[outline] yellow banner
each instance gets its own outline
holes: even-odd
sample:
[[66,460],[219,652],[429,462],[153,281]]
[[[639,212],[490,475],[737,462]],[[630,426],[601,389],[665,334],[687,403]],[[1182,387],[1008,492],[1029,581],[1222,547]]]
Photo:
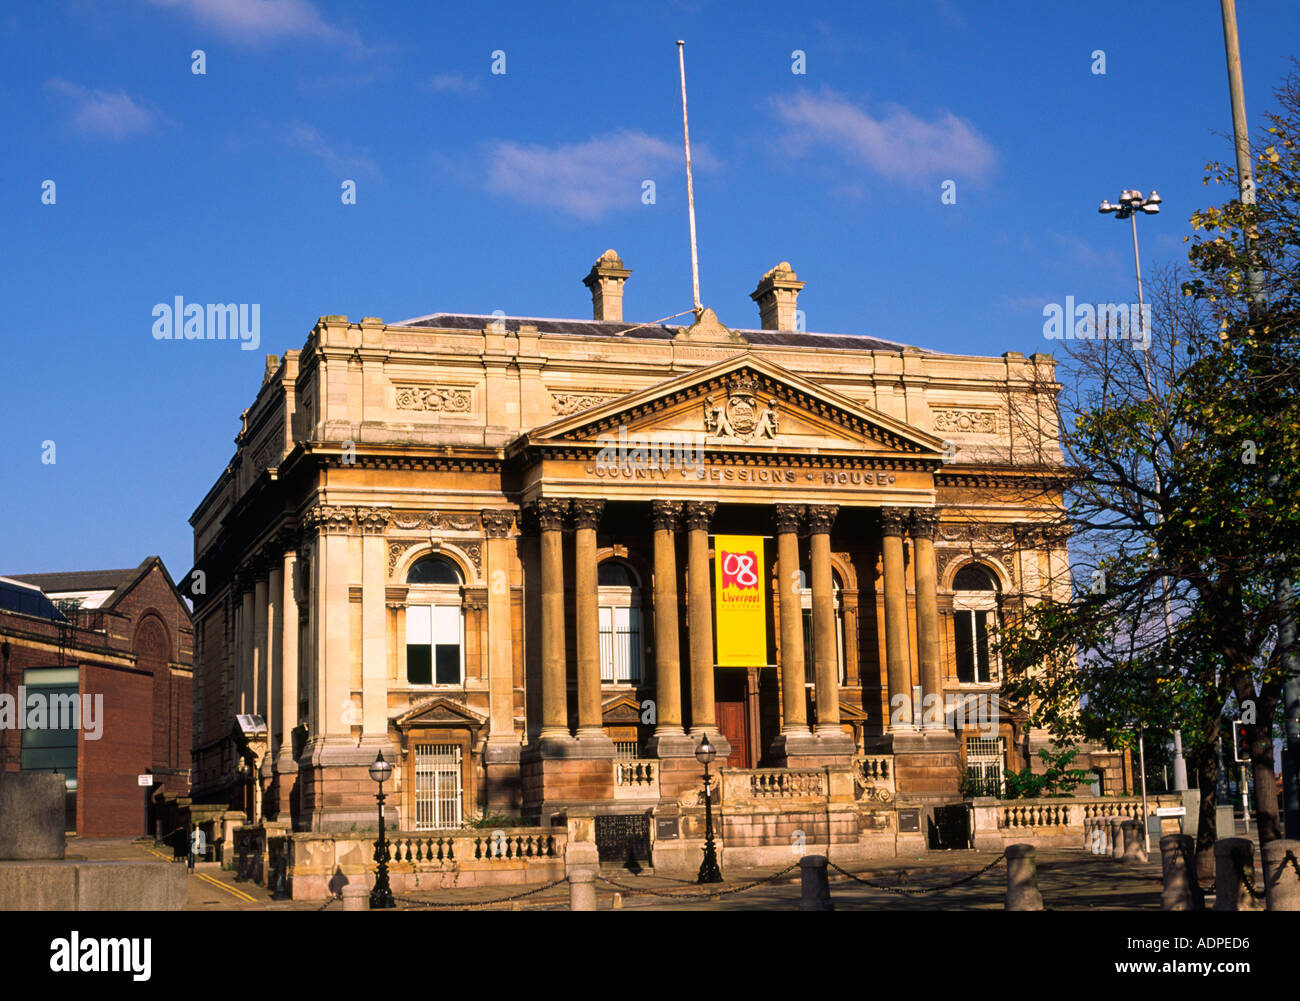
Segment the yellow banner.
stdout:
[[764,539],[760,536],[717,535],[714,539],[715,569],[715,614],[717,645],[716,663],[721,666],[756,666],[768,663],[764,572]]

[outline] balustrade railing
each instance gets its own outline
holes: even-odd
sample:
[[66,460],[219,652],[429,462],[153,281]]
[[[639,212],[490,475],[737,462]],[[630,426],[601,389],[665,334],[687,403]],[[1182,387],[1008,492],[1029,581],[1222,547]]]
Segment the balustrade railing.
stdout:
[[826,775],[820,770],[769,769],[744,770],[748,778],[748,792],[751,799],[817,798],[826,796]]
[[639,759],[617,759],[614,763],[616,787],[631,787],[641,789],[649,789],[656,786],[658,777],[657,762],[653,760]]

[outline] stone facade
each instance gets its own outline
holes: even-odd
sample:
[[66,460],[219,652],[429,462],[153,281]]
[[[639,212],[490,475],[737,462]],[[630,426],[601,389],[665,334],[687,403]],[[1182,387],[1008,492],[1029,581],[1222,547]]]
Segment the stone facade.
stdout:
[[[252,819],[307,833],[373,824],[375,786],[365,771],[380,750],[394,766],[388,821],[409,832],[485,812],[548,825],[555,816],[638,812],[672,820],[680,838],[691,837],[703,792],[694,750],[705,734],[719,748],[725,838],[757,847],[801,829],[803,810],[832,841],[893,837],[897,804],[926,808],[958,798],[971,735],[986,736],[1005,767],[1024,767],[1032,736],[997,697],[1000,681],[983,633],[1065,582],[1066,544],[1043,530],[1060,506],[1061,457],[1049,428],[1053,363],[1049,355],[953,356],[873,339],[791,331],[800,283],[785,262],[764,276],[755,294],[765,330],[727,329],[705,308],[688,327],[622,322],[623,262],[609,250],[589,273],[594,321],[436,314],[399,323],[321,316],[302,348],[269,360],[266,380],[243,418],[235,456],[193,514],[196,560],[209,585],[195,600],[197,643],[195,794],[244,807]],[[714,665],[712,533],[763,536],[769,655],[743,668]],[[815,772],[819,791],[791,797],[784,778]],[[265,735],[242,733],[233,722],[240,713],[265,719]],[[954,724],[943,698],[986,712]]]

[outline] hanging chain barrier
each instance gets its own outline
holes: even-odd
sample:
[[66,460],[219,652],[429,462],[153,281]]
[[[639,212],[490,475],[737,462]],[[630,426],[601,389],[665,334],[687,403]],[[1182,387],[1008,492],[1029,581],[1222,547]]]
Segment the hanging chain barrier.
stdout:
[[674,899],[709,899],[745,891],[764,884],[774,882],[798,867],[799,863],[795,862],[777,873],[730,888],[696,893],[681,891],[662,891],[628,886],[597,874],[595,878],[630,895],[646,895]]
[[827,865],[852,880],[875,889],[902,895],[916,896],[945,891],[971,881],[988,872],[1004,860],[1006,856],[1004,852],[982,869],[947,884],[935,887],[916,888],[879,884],[860,877],[853,873],[828,860]]
[[464,904],[451,904],[432,901],[422,901],[405,897],[395,896],[393,900],[411,907],[428,908],[450,910],[466,910],[519,900],[529,897],[568,881],[567,876],[514,895],[482,901],[477,901]]
[[1253,874],[1253,865],[1251,871],[1247,872],[1241,864],[1239,859],[1234,854],[1233,858],[1235,867],[1239,878],[1246,887],[1252,899],[1259,900],[1265,899],[1266,894],[1257,890],[1254,883]]
[[341,897],[334,896],[330,896],[320,907],[315,910],[319,911],[323,911],[332,905],[337,900],[341,899]]

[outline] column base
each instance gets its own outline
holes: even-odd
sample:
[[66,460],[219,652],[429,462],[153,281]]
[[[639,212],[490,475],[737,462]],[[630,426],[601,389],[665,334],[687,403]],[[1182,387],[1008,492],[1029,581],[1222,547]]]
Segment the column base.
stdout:
[[522,749],[517,735],[507,735],[489,736],[485,743],[483,755],[485,772],[486,798],[486,809],[488,813],[519,814],[523,808],[520,763]]
[[923,730],[904,731],[898,730],[868,740],[867,752],[871,754],[892,754],[895,789],[900,801],[917,804],[935,804],[950,803],[961,798],[960,787],[960,746],[956,736],[949,731]]
[[857,751],[852,738],[842,731],[822,732],[797,731],[778,734],[770,746],[769,756],[777,767],[798,769],[832,764],[850,764]]
[[646,756],[653,758],[668,758],[687,757],[694,758],[695,749],[698,742],[681,730],[676,731],[656,732],[648,740],[646,746]]
[[[380,749],[386,752],[386,759],[396,766],[395,756],[388,741],[366,737],[359,748],[349,737],[324,737],[310,742],[299,764],[298,781],[301,802],[300,815],[311,831],[373,830],[377,828],[378,812],[376,797],[380,787],[369,777],[369,768]],[[385,782],[385,823],[395,830],[401,829],[400,798],[392,796],[393,784]]]
[[[570,743],[554,742],[526,749],[520,760],[519,769],[523,816],[544,825],[550,824],[552,815],[572,809],[595,808],[614,801],[614,773],[611,754],[583,752],[599,750],[595,748],[584,749],[577,740],[570,738]],[[557,750],[565,753],[556,755]]]

